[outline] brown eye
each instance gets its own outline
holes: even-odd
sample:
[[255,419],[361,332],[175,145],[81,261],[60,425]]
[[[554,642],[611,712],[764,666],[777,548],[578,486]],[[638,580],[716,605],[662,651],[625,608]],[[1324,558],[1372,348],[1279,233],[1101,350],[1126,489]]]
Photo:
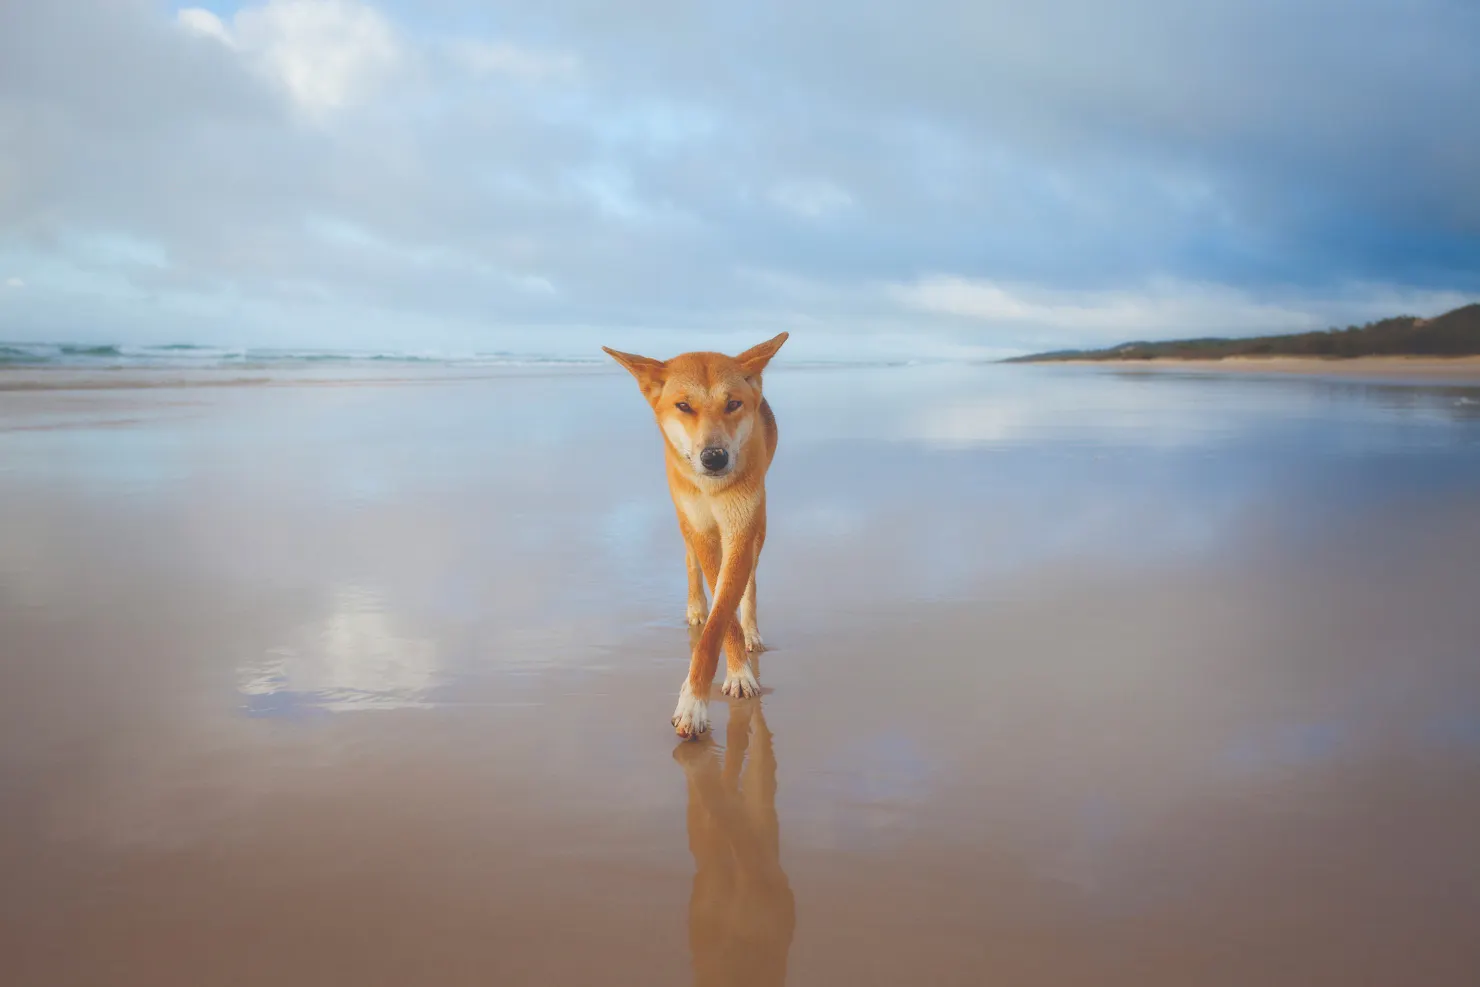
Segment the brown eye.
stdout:
[[681,412],[688,414],[692,414],[694,409],[686,402],[677,402],[675,406]]
[[732,400],[727,403],[726,408],[726,413],[733,413],[742,407],[742,402],[738,400]]

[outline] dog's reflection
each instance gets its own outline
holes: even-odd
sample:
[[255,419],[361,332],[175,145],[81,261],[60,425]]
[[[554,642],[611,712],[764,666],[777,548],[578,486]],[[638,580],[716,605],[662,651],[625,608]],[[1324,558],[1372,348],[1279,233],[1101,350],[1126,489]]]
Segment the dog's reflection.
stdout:
[[758,699],[731,703],[724,749],[708,744],[680,744],[673,756],[684,767],[688,792],[687,821],[690,847],[696,866],[689,908],[689,934],[696,987],[781,985],[785,982],[787,957],[795,926],[794,898],[779,860],[779,827],[775,808],[776,764],[771,736]]

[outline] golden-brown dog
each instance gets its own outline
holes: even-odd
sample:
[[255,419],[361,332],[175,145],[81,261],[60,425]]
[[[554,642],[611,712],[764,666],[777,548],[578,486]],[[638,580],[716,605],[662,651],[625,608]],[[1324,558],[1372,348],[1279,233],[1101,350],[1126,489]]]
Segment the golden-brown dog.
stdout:
[[695,626],[706,619],[705,583],[714,597],[671,722],[685,740],[703,734],[709,727],[707,704],[722,644],[728,661],[723,693],[736,698],[754,697],[760,690],[747,653],[763,647],[756,621],[756,567],[766,534],[765,476],[775,452],[778,436],[776,420],[762,393],[762,371],[789,336],[785,332],[734,357],[712,352],[690,352],[663,361],[602,348],[633,375],[654,413],[664,439],[668,482],[687,549],[689,624]]

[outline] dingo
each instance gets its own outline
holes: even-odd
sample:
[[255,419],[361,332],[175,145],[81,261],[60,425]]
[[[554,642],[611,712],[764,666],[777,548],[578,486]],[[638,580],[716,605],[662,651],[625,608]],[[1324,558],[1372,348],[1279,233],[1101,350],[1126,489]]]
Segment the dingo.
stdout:
[[738,699],[756,696],[760,689],[747,654],[763,647],[756,621],[756,567],[766,534],[764,477],[775,453],[778,436],[777,421],[762,395],[761,374],[789,335],[785,332],[734,357],[712,352],[685,353],[664,361],[602,348],[633,375],[652,408],[665,441],[667,479],[687,551],[688,587],[687,619],[691,627],[706,620],[705,582],[714,598],[671,720],[679,737],[695,738],[709,728],[707,705],[722,644],[728,660],[723,692]]

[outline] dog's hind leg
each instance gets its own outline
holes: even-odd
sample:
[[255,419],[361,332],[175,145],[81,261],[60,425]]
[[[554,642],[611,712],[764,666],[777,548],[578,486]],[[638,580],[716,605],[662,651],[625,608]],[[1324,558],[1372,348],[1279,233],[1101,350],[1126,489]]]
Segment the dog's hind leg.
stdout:
[[756,609],[756,577],[753,570],[740,606],[740,622],[746,652],[755,652],[764,650],[764,643],[758,629]]
[[726,657],[726,677],[721,691],[726,695],[736,698],[751,698],[759,694],[760,687],[751,662],[746,643],[746,636],[738,621],[732,620],[724,638],[724,650]]
[[755,542],[754,562],[744,595],[741,601],[739,614],[746,652],[757,652],[765,650],[765,646],[758,628],[756,604],[756,572],[765,538],[765,522],[762,514]]
[[709,613],[705,593],[705,579],[703,571],[693,550],[686,544],[686,562],[688,578],[688,593],[686,615],[686,621],[689,626],[698,626],[704,623]]

